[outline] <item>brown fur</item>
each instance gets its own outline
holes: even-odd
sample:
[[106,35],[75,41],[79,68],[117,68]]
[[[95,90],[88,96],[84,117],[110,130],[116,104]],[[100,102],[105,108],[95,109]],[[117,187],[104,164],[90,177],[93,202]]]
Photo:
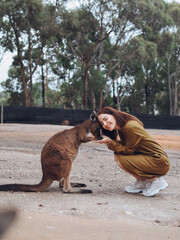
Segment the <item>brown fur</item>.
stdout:
[[62,125],[64,125],[69,126],[70,124],[69,120],[63,120],[61,124]]
[[95,122],[89,119],[82,123],[70,129],[67,129],[63,131],[59,132],[50,138],[46,143],[42,150],[41,155],[41,163],[43,175],[40,183],[35,185],[16,184],[12,184],[0,185],[0,191],[21,191],[34,192],[43,191],[47,190],[54,180],[61,182],[63,179],[64,181],[63,188],[63,192],[70,192],[71,188],[69,178],[72,166],[72,163],[76,157],[78,153],[79,146],[83,143],[91,141],[93,136],[97,139],[100,139],[100,133],[99,131],[100,127],[99,123],[95,121]]

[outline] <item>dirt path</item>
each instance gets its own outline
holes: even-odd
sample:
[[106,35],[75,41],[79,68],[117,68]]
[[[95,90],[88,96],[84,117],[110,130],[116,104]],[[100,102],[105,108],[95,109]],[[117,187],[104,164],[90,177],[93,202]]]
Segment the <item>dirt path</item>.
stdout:
[[[171,169],[165,177],[169,185],[167,189],[159,194],[155,197],[148,198],[138,194],[133,195],[125,193],[124,187],[134,181],[132,177],[120,170],[113,158],[113,153],[107,149],[104,145],[98,145],[94,143],[88,143],[82,145],[80,154],[74,163],[71,177],[72,181],[87,183],[87,188],[93,190],[92,194],[83,195],[77,194],[70,195],[64,194],[59,190],[58,183],[54,182],[47,192],[41,193],[22,193],[0,192],[0,204],[1,208],[15,207],[19,211],[17,220],[5,237],[4,240],[17,239],[17,240],[26,239],[69,240],[74,239],[81,240],[96,239],[100,240],[149,239],[179,239],[180,231],[180,131],[156,130],[148,130],[166,150],[171,162]],[[62,130],[67,127],[51,125],[39,125],[5,124],[0,126],[0,184],[9,183],[38,183],[41,178],[40,153],[43,146],[47,139],[57,132]]]

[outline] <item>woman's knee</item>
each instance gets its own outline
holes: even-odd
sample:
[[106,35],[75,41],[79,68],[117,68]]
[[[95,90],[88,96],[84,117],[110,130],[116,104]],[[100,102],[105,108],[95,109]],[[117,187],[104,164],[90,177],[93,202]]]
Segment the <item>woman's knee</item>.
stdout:
[[115,161],[118,162],[118,159],[116,154],[114,154]]
[[161,161],[159,165],[157,165],[157,168],[159,172],[159,174],[166,175],[170,168],[170,163],[169,159],[167,159],[161,158],[160,161]]
[[119,165],[120,163],[120,157],[115,154],[114,155],[115,160]]
[[161,170],[163,175],[167,174],[167,173],[170,169],[170,163],[168,162],[166,162],[162,168],[162,170]]

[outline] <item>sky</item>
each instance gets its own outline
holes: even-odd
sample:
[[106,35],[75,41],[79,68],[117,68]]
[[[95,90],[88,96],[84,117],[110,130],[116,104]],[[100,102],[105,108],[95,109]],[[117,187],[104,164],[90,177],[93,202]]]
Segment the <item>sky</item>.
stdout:
[[[4,56],[1,62],[0,63],[0,83],[4,81],[8,78],[8,72],[9,66],[10,66],[12,62],[12,58],[13,54],[9,52],[7,52]],[[0,92],[4,90],[3,89],[0,84]],[[174,0],[166,0],[166,2],[171,2]],[[176,0],[174,1],[180,3],[180,0]]]

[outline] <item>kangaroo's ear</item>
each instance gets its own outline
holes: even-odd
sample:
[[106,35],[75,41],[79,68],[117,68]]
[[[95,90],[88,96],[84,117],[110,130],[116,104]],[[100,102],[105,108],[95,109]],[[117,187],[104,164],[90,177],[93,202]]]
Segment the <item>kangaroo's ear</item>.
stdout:
[[90,119],[92,122],[96,122],[98,118],[96,111],[93,111],[90,115]]

